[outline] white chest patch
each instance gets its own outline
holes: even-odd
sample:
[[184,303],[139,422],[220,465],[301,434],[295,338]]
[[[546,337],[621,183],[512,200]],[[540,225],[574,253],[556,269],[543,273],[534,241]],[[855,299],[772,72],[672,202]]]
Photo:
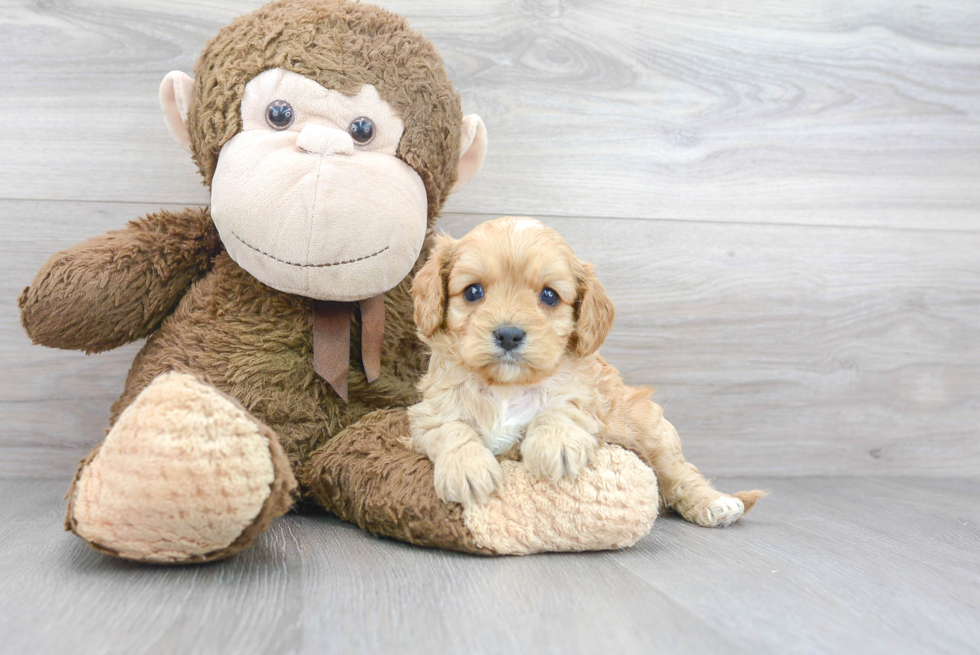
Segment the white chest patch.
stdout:
[[543,388],[537,387],[510,387],[490,388],[487,392],[488,396],[494,404],[494,417],[492,425],[481,426],[480,435],[488,449],[496,455],[505,453],[521,440],[527,425],[545,408],[545,394]]

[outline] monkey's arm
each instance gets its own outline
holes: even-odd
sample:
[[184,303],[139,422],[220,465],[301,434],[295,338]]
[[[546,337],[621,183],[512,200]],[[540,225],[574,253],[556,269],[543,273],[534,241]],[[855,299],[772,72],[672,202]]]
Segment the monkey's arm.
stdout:
[[207,208],[188,208],[174,212],[162,210],[132,222],[123,229],[90,239],[51,257],[42,267],[31,284],[20,296],[21,322],[33,342],[54,348],[83,350],[90,353],[108,350],[149,335],[171,313],[186,290],[210,268],[212,259],[221,249],[221,243]]

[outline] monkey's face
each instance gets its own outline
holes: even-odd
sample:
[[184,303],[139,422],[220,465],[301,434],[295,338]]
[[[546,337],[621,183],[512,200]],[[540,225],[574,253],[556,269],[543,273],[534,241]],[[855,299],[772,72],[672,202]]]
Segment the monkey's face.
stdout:
[[395,110],[380,96],[374,86],[365,85],[352,98],[296,73],[274,68],[258,75],[246,85],[241,105],[242,130],[222,146],[213,178],[211,214],[230,257],[258,280],[278,290],[323,300],[357,300],[380,294],[396,286],[411,270],[420,253],[427,226],[427,198],[424,183],[415,170],[395,156],[405,126]]
[[169,72],[160,87],[161,108],[177,141],[191,153],[212,193],[211,214],[230,257],[260,281],[279,290],[322,300],[354,301],[378,295],[397,286],[413,269],[423,248],[425,233],[449,194],[463,188],[478,172],[486,155],[487,133],[478,115],[463,116],[458,96],[434,47],[397,15],[367,3],[339,0],[276,0],[226,25],[206,46],[195,68],[198,80],[178,71]]

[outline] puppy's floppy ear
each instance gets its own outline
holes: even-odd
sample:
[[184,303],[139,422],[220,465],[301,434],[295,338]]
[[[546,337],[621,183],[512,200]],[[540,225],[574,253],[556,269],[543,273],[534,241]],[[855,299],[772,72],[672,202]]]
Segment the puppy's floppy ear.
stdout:
[[592,354],[598,350],[608,335],[613,324],[615,313],[614,306],[596,276],[594,267],[590,264],[582,264],[579,280],[579,299],[577,305],[576,334],[575,349],[578,356],[584,357]]
[[426,262],[414,278],[411,291],[414,303],[414,319],[423,336],[430,337],[439,329],[444,319],[449,268],[449,260],[455,241],[447,235],[435,236],[435,242]]

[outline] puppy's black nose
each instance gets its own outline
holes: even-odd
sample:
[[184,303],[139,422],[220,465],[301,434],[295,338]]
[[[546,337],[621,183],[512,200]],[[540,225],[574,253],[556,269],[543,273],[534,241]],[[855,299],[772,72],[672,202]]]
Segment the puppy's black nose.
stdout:
[[509,351],[513,350],[521,345],[525,336],[525,331],[515,326],[502,326],[495,329],[493,334],[499,347],[505,351]]

